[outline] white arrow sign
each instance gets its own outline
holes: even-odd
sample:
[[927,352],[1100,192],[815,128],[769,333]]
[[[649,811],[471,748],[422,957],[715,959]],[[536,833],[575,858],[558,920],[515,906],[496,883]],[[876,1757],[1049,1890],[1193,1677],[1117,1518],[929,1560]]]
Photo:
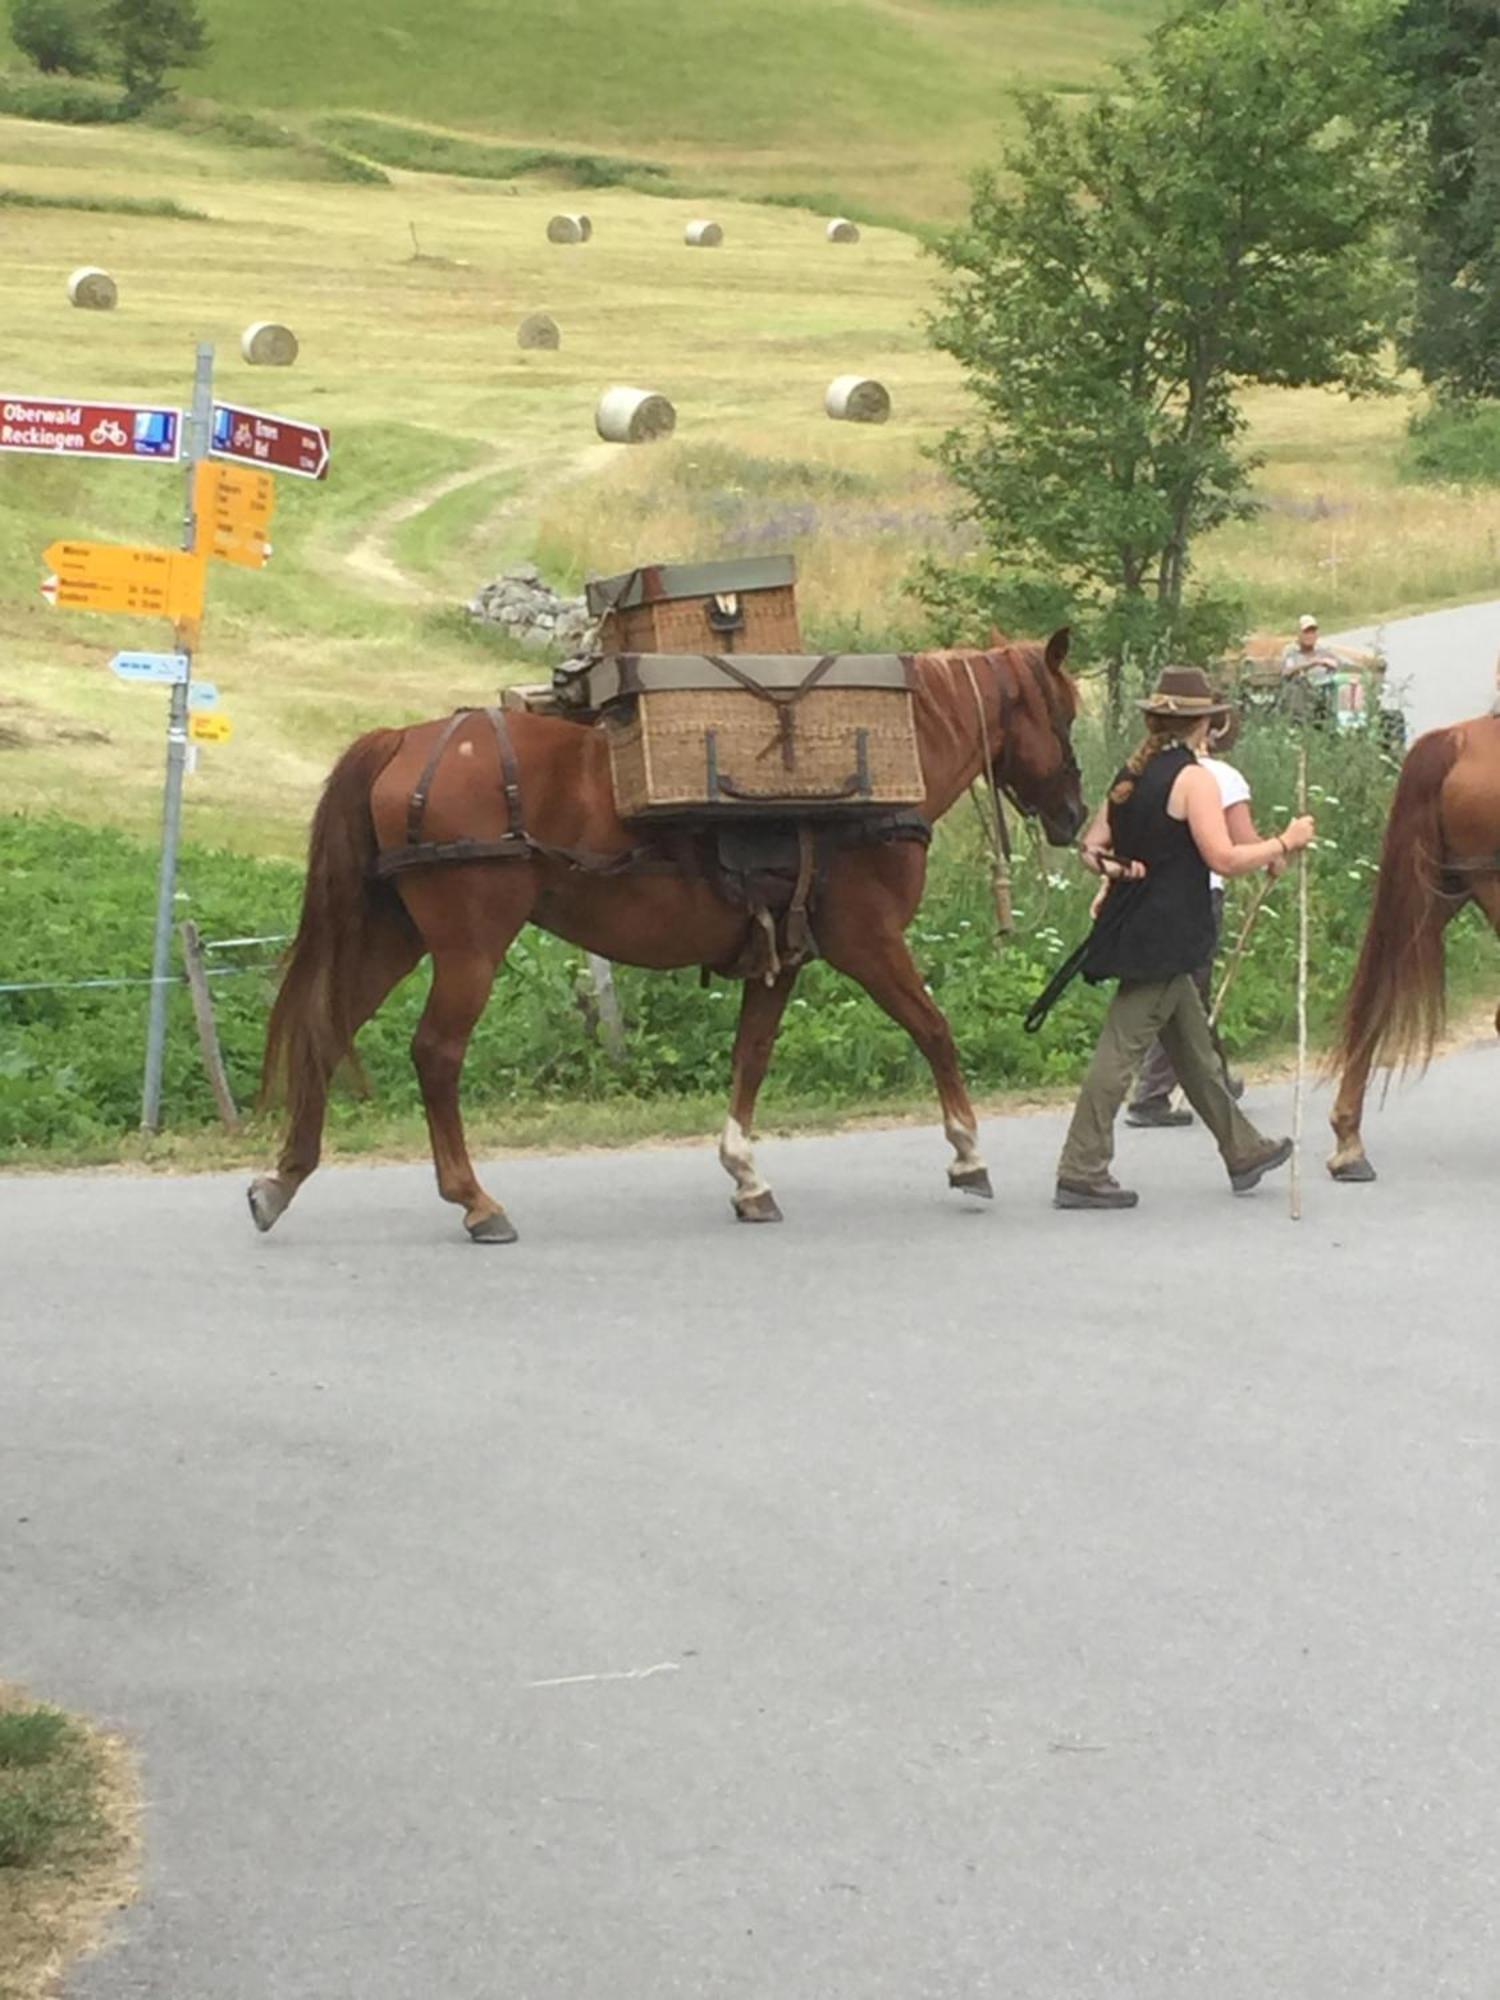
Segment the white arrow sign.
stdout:
[[188,655],[176,653],[119,652],[110,661],[111,670],[119,677],[128,682],[175,684],[187,681],[189,668]]
[[195,681],[189,686],[188,705],[190,710],[209,710],[217,707],[219,699],[218,689],[215,684],[204,681]]
[[59,587],[59,578],[54,573],[45,578],[39,587],[41,593],[55,608]]

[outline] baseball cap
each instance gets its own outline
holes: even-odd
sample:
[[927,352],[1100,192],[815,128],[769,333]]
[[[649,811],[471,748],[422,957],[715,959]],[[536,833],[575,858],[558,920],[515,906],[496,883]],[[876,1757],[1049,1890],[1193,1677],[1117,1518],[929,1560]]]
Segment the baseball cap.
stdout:
[[1318,628],[1318,622],[1315,616],[1309,613],[1303,613],[1298,620],[1298,629],[1303,631]]

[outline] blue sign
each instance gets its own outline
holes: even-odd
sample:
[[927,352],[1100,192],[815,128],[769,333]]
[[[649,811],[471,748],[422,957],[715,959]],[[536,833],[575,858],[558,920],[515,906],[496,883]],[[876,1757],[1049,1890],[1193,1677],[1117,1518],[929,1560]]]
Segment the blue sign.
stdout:
[[188,705],[190,710],[209,710],[217,707],[219,700],[218,690],[215,684],[204,681],[193,681],[188,690]]
[[178,684],[188,680],[189,664],[188,655],[181,653],[119,652],[110,662],[111,670],[120,678],[128,682],[167,684]]

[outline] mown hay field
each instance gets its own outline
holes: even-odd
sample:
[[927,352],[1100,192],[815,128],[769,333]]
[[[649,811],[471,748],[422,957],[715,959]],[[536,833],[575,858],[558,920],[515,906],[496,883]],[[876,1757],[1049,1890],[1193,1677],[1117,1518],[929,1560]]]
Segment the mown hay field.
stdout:
[[[320,778],[339,747],[361,728],[488,698],[500,680],[538,673],[538,661],[472,631],[457,606],[508,560],[534,555],[561,584],[644,560],[793,549],[802,568],[804,619],[812,643],[860,646],[921,637],[928,628],[902,582],[923,550],[963,547],[948,491],[922,450],[966,408],[958,373],[922,336],[935,268],[909,233],[867,227],[858,246],[830,246],[811,212],[720,199],[723,248],[689,250],[682,229],[704,204],[609,188],[561,198],[558,188],[398,172],[386,188],[297,179],[294,157],[139,127],[64,128],[1,120],[0,184],[29,198],[1,212],[5,393],[186,400],[195,340],[216,342],[221,396],[331,425],[335,464],[326,485],[281,480],[273,565],[261,575],[215,567],[201,671],[218,684],[235,737],[205,756],[188,789],[188,837],[255,853],[295,855]],[[43,548],[57,536],[172,540],[181,488],[171,469],[8,457],[1,461],[0,760],[10,806],[55,809],[149,834],[158,807],[163,697],[115,683],[105,665],[115,646],[164,644],[164,626],[48,610],[37,592]],[[1311,603],[1330,625],[1492,589],[1500,501],[1396,484],[1405,397],[1359,404],[1315,393],[1253,398],[1253,440],[1267,451],[1265,515],[1207,549],[1204,563],[1244,583],[1257,622],[1280,625]],[[664,391],[680,413],[671,441],[637,450],[601,444],[591,422],[599,389],[618,380]],[[821,411],[827,382],[856,368],[889,384],[896,413],[880,428],[830,423]],[[268,317],[293,327],[302,356],[290,370],[250,369],[237,355],[240,329]],[[66,275],[82,262],[106,266],[122,287],[115,313],[80,313],[66,304]],[[596,228],[587,246],[548,244],[545,221],[560,206],[586,206]],[[521,352],[514,338],[521,317],[541,308],[562,325],[561,351]],[[207,219],[36,204],[170,201]]]

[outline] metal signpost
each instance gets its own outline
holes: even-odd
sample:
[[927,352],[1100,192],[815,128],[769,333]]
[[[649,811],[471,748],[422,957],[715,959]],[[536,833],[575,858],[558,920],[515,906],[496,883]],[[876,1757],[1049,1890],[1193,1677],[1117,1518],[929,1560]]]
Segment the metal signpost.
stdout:
[[[180,616],[177,625],[178,652],[187,658],[187,672],[171,684],[163,815],[141,1119],[143,1130],[156,1131],[159,1127],[167,1016],[168,988],[184,772],[187,759],[188,694],[194,654],[199,643],[202,600],[200,595],[197,611]],[[183,549],[201,568],[204,558],[196,553],[195,468],[208,452],[211,425],[214,351],[212,345],[198,345],[192,405],[188,413],[186,451],[189,467],[185,485]]]
[[229,717],[218,710],[218,688],[191,678],[199,644],[209,557],[252,568],[262,568],[271,554],[269,528],[274,506],[274,472],[326,479],[332,445],[326,428],[213,402],[214,348],[199,344],[191,410],[0,394],[0,450],[187,465],[181,550],[60,540],[43,552],[49,573],[39,587],[53,607],[170,618],[177,627],[172,652],[120,651],[109,663],[117,678],[134,685],[165,685],[169,691],[167,751],[141,1123],[150,1132],[159,1128],[183,780],[200,743],[225,743],[233,732]]

